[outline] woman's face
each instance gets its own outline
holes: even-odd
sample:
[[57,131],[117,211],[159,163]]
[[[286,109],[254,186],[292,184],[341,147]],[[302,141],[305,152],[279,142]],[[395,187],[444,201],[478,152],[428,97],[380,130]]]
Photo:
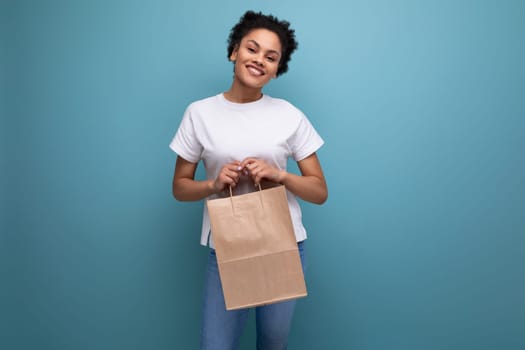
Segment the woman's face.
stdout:
[[281,44],[278,36],[273,32],[266,29],[254,29],[244,36],[239,45],[231,54],[230,59],[235,62],[235,80],[244,87],[260,89],[268,83],[271,79],[276,77],[277,72],[281,55]]

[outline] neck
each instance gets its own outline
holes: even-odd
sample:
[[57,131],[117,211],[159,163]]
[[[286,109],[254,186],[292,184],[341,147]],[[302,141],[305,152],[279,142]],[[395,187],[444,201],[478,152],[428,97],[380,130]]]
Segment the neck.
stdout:
[[258,88],[254,88],[240,87],[234,82],[229,90],[224,93],[224,97],[228,100],[232,102],[239,103],[247,103],[256,101],[262,98],[262,91]]

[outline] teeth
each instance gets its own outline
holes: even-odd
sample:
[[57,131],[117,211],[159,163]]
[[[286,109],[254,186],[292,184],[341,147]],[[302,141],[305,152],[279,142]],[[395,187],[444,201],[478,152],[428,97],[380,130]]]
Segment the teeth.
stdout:
[[251,74],[259,76],[262,75],[262,72],[257,69],[256,69],[252,67],[248,67],[248,71],[249,70]]

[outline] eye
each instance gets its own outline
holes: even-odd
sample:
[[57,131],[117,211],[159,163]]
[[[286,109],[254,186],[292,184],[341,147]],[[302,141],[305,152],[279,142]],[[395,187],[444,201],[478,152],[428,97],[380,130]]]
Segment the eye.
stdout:
[[275,58],[273,57],[267,57],[267,60],[271,62],[274,62],[275,60]]
[[250,47],[246,48],[248,49],[248,51],[253,53],[254,51],[255,53],[255,49]]

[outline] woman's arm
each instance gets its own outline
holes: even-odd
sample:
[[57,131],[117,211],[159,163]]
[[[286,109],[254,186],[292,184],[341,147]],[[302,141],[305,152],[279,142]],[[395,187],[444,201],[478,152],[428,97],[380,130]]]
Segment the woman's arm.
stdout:
[[269,180],[283,184],[290,191],[302,199],[306,201],[318,204],[324,203],[328,196],[328,192],[326,183],[320,163],[316,153],[314,153],[302,160],[297,162],[301,175],[289,173],[284,170],[280,170],[267,164],[265,161],[255,158],[247,158],[241,163],[241,167],[247,169],[256,184],[260,183],[261,179],[265,178]]
[[322,204],[328,199],[328,191],[326,181],[318,158],[315,152],[313,154],[302,160],[297,162],[299,168],[301,173],[301,176],[283,171],[281,172],[282,176],[280,182],[289,190],[303,200],[317,204]]
[[174,197],[180,201],[196,201],[201,200],[213,194],[220,192],[227,186],[235,187],[239,179],[240,173],[239,162],[234,162],[224,165],[219,174],[218,178],[214,180],[195,181],[195,174],[198,163],[191,163],[178,155],[176,162],[172,186],[172,192]]

